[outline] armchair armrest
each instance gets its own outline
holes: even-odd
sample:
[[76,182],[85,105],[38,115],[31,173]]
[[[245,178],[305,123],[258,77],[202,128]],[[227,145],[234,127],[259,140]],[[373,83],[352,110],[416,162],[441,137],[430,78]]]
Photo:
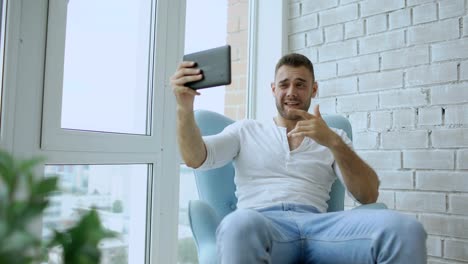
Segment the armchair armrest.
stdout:
[[216,213],[210,205],[203,201],[197,200],[189,201],[188,213],[190,225],[197,245],[199,264],[216,263],[217,258],[216,253],[216,230],[220,222],[220,220]]
[[353,210],[358,209],[388,209],[386,205],[383,203],[373,203],[369,204],[366,204],[358,206],[354,208],[353,209]]

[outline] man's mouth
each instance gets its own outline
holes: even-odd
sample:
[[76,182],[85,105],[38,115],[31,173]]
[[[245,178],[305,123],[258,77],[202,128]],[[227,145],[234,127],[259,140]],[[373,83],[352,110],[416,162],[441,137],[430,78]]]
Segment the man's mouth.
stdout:
[[300,105],[300,103],[296,101],[287,101],[283,104],[290,107],[295,107]]

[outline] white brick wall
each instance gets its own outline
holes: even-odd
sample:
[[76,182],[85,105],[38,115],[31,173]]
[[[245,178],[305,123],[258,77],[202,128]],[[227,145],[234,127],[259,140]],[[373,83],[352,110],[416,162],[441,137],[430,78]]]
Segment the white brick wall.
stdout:
[[415,25],[418,24],[429,22],[437,20],[437,4],[435,3],[429,3],[431,4],[427,4],[415,7],[413,10],[413,22]]
[[442,108],[440,107],[431,107],[427,108],[420,108],[418,118],[418,125],[422,126],[426,126],[430,125],[432,126],[441,125],[442,123]]
[[455,164],[454,151],[450,150],[414,150],[410,151],[403,151],[403,168],[414,169],[454,169]]
[[386,29],[387,31],[387,14],[382,14],[374,16],[373,16],[366,19],[367,33],[369,34],[373,34],[385,31]]
[[390,29],[395,29],[409,26],[411,23],[411,10],[409,9],[404,9],[393,12],[392,11],[389,15],[389,23]]
[[361,2],[361,12],[363,17],[365,17],[377,14],[384,13],[402,8],[405,6],[405,0],[380,1],[382,0],[367,0]]
[[424,24],[420,26],[414,27],[410,27],[408,30],[409,44],[414,45],[433,42],[449,40],[450,39],[454,39],[459,37],[459,23],[457,19],[449,19],[451,20],[446,20],[435,23]]
[[360,73],[370,72],[379,70],[379,56],[374,54],[375,55],[369,55],[357,57],[352,58],[338,61],[338,75],[348,75]]
[[408,67],[423,64],[429,63],[429,46],[416,46],[418,47],[408,48],[387,52],[381,53],[382,63],[382,68],[383,70],[399,68]]
[[[308,54],[315,64],[316,78],[319,82],[319,96],[317,100],[327,112],[341,114],[348,117],[353,127],[355,148],[359,155],[375,169],[381,182],[379,201],[386,203],[388,207],[415,217],[423,223],[429,235],[427,242],[429,258],[428,263],[449,264],[468,263],[468,166],[468,0],[290,0],[290,19],[289,50]],[[346,207],[352,207],[357,204],[348,198]],[[311,23],[302,22],[309,19]]]
[[445,194],[439,193],[413,192],[396,192],[396,208],[400,210],[409,211],[435,212],[441,213],[446,211],[446,199]]

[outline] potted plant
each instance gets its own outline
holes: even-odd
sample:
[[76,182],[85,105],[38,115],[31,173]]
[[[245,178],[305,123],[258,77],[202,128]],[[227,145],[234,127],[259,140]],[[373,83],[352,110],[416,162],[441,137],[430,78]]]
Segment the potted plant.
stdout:
[[81,217],[75,226],[62,231],[54,230],[52,238],[46,242],[42,240],[40,235],[31,231],[32,227],[37,221],[49,203],[49,196],[58,190],[58,177],[42,177],[35,175],[34,168],[43,161],[40,159],[16,160],[8,153],[0,150],[0,242],[0,263],[38,263],[47,261],[47,253],[53,248],[61,252],[61,262],[68,264],[92,264],[99,263],[101,255],[97,244],[103,239],[115,236],[115,234],[104,229],[100,222],[97,212],[93,209]]

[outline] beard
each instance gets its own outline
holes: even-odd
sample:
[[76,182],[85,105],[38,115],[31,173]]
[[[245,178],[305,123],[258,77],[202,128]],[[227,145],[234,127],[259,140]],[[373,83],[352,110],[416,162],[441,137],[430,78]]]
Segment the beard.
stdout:
[[[298,115],[294,114],[290,114],[288,110],[285,103],[281,101],[281,99],[276,98],[275,101],[276,106],[277,110],[281,117],[287,120],[297,121],[298,120],[302,119],[302,117]],[[301,100],[299,103],[296,107],[289,107],[296,109],[303,110],[307,112],[310,106],[311,102],[311,100],[307,100],[309,101],[304,104]]]

